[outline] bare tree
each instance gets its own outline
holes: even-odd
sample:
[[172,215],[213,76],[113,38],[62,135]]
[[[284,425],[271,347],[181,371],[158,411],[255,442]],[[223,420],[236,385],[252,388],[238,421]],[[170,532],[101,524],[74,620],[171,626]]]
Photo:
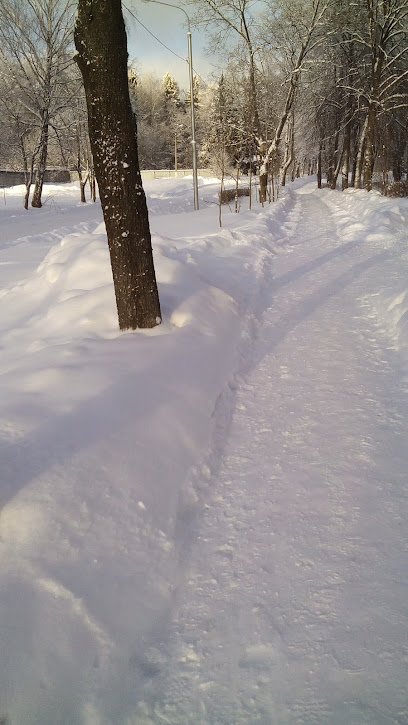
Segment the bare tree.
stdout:
[[8,165],[12,164],[14,168],[23,168],[26,189],[24,197],[24,208],[28,209],[30,192],[34,177],[34,168],[39,149],[38,140],[32,120],[21,102],[19,89],[15,88],[11,79],[3,75],[2,79],[3,83],[0,92],[0,108],[2,127],[2,135],[0,141],[0,150],[3,164],[5,158]]
[[399,168],[407,138],[408,76],[406,65],[408,54],[408,0],[362,0],[353,4],[351,13],[349,0],[338,0],[332,3],[327,21],[332,29],[329,43],[325,43],[324,50],[328,71],[322,73],[320,68],[315,70],[316,83],[320,88],[321,97],[315,107],[316,124],[320,130],[322,153],[329,185],[335,186],[338,173],[342,172],[342,189],[350,184],[371,190],[375,162],[386,176],[386,167],[392,166],[400,176]]
[[91,3],[87,0],[79,0],[75,32],[76,58],[83,78],[87,103],[89,134],[108,239],[120,329],[152,328],[162,321],[154,268],[146,199],[142,185],[138,161],[136,120],[130,102],[127,65],[127,40],[122,11],[121,0],[95,0]]
[[30,117],[32,125],[37,129],[38,151],[36,166],[35,187],[31,206],[41,207],[42,203],[41,198],[48,152],[49,137],[55,119],[66,99],[66,90],[67,78],[65,72],[72,62],[68,51],[72,38],[72,18],[74,6],[74,0],[0,0],[0,52],[3,63],[15,87],[19,90],[18,101]]
[[[285,3],[285,7],[278,15],[277,28],[281,28],[283,22],[287,22],[291,31],[288,51],[289,64],[286,84],[287,90],[284,105],[272,139],[264,150],[260,171],[260,198],[262,202],[266,200],[266,195],[269,165],[273,162],[281,143],[283,132],[292,112],[302,72],[306,62],[311,53],[322,42],[323,20],[329,5],[329,0],[314,0],[306,6],[295,2],[293,12],[290,5]],[[276,37],[273,42],[276,47]]]
[[[208,26],[218,28],[218,41],[222,33],[235,33],[246,48],[250,118],[250,124],[254,145],[260,159],[260,179],[259,196],[262,203],[267,200],[269,170],[275,166],[284,130],[292,112],[301,74],[307,57],[321,40],[322,21],[330,0],[312,0],[308,2],[272,0],[264,3],[265,9],[260,22],[258,13],[258,25],[254,16],[254,4],[248,0],[194,0],[199,7],[198,20],[206,21]],[[274,53],[286,70],[286,95],[271,133],[269,119],[260,116],[261,99],[265,92],[266,77],[257,64],[262,47]]]
[[370,59],[369,84],[365,117],[361,132],[355,186],[360,187],[362,173],[364,186],[367,190],[371,190],[373,168],[376,153],[375,149],[378,118],[381,112],[408,102],[408,95],[400,93],[398,88],[403,80],[408,77],[406,66],[408,55],[408,29],[407,25],[408,7],[408,0],[366,0],[367,33],[362,37],[356,35],[356,42],[361,43],[367,48]]

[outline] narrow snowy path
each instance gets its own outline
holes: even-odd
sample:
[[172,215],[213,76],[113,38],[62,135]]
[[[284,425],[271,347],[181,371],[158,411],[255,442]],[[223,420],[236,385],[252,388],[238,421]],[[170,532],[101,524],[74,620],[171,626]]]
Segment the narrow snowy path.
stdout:
[[[408,407],[398,368],[385,333],[371,316],[363,298],[379,289],[382,280],[398,271],[398,253],[369,242],[344,242],[339,235],[334,216],[321,197],[299,194],[287,224],[288,246],[271,260],[271,284],[264,292],[264,313],[259,323],[250,366],[237,379],[234,412],[228,436],[212,475],[196,484],[206,504],[204,515],[198,518],[191,549],[185,556],[186,579],[179,589],[177,607],[163,657],[144,688],[146,716],[175,725],[384,725],[408,722],[407,560],[406,523],[408,519]],[[160,659],[159,637],[152,655]]]

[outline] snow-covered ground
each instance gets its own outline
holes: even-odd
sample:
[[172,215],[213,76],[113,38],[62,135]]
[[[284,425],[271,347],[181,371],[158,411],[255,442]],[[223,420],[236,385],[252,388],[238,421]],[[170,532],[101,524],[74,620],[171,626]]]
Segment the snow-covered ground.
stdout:
[[106,242],[99,203],[80,205],[76,185],[47,186],[47,202],[42,210],[21,210],[21,188],[6,189],[0,212],[1,439],[0,534],[0,721],[5,725],[324,725],[403,725],[408,723],[408,572],[406,526],[408,515],[408,200],[384,198],[375,193],[318,191],[309,178],[288,186],[276,204],[235,214],[225,209],[223,229],[219,230],[215,180],[200,180],[200,212],[192,211],[191,179],[146,181],[164,324],[152,331],[119,333]]

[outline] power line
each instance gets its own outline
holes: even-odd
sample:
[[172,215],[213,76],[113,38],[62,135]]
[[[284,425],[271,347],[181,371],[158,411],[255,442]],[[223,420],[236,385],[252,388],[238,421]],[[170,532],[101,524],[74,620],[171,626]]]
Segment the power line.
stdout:
[[[188,64],[188,59],[183,58],[170,48],[157,37],[147,26],[143,24],[137,16],[122,2],[124,8],[155,40],[176,57]],[[194,74],[202,81],[205,86],[208,86],[208,83],[202,78],[198,72],[194,68]]]
[[149,34],[165,48],[175,56],[184,62],[188,63],[187,59],[180,56],[159,39],[152,31],[143,24],[140,20],[127,6],[123,4],[123,6],[128,13],[146,30]]

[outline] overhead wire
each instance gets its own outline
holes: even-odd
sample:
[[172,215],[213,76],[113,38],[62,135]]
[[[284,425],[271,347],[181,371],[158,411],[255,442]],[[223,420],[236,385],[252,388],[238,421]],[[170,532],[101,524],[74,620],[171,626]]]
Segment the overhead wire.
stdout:
[[170,48],[157,37],[147,26],[143,24],[137,16],[123,3],[123,6],[128,13],[149,33],[152,37],[171,53],[178,58],[184,62],[188,63],[187,59],[182,57]]
[[[188,64],[188,59],[182,57],[170,48],[155,35],[124,3],[122,3],[123,7],[153,38],[167,50],[175,56],[184,62]],[[205,86],[208,86],[208,82],[203,79],[197,71],[193,69],[196,76],[202,81]]]

